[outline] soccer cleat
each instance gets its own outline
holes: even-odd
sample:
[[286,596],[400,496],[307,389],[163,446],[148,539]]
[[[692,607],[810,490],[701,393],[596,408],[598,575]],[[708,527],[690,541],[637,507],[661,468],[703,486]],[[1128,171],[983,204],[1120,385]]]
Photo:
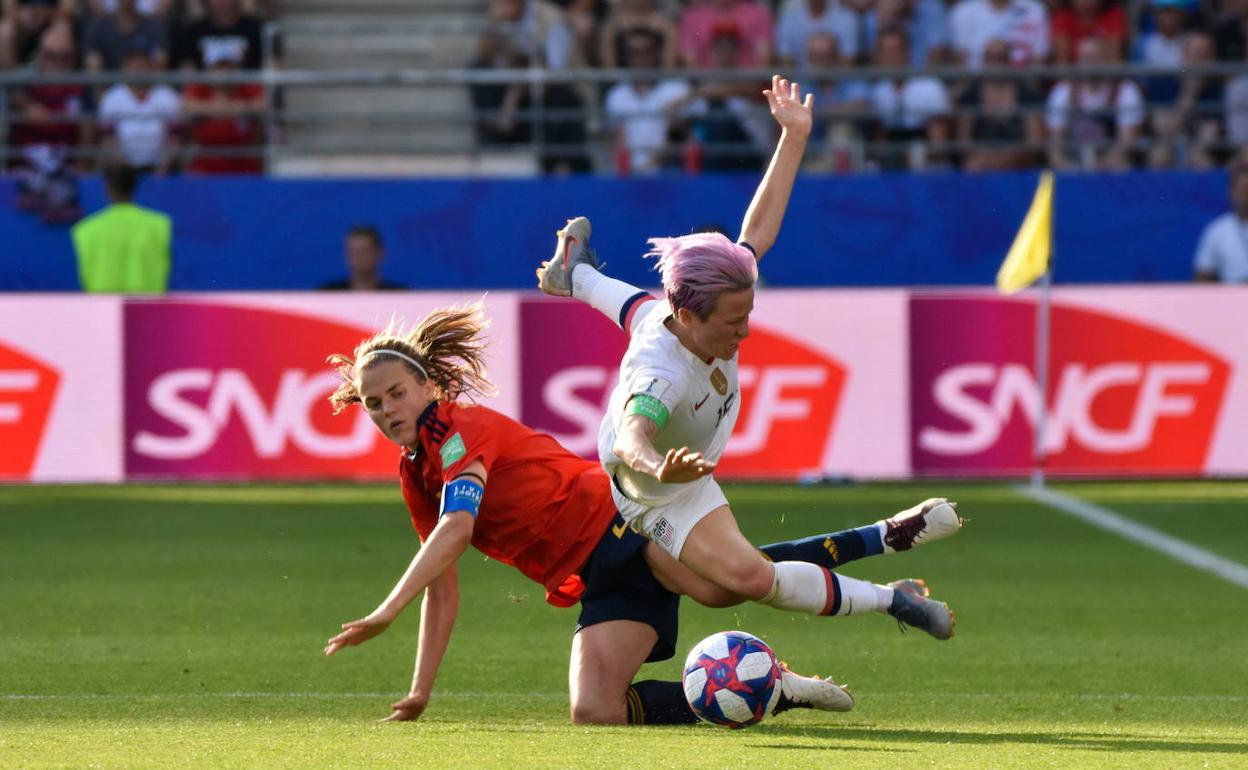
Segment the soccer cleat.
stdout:
[[943,498],[931,498],[884,521],[886,531],[883,538],[886,553],[890,553],[908,550],[912,547],[953,535],[961,528],[963,521],[956,512],[956,503],[950,503]]
[[945,603],[929,598],[930,592],[924,581],[920,579],[904,579],[891,582],[889,586],[894,589],[893,601],[888,609],[888,614],[898,620],[899,626],[904,632],[906,624],[925,631],[938,639],[949,639],[954,635],[956,619],[954,614]]
[[807,677],[794,673],[782,660],[779,664],[781,671],[781,696],[774,710],[775,715],[794,708],[806,708],[842,712],[851,710],[854,706],[854,699],[848,688],[837,684],[829,678]]
[[577,217],[568,221],[564,228],[557,232],[557,245],[553,257],[547,262],[543,262],[536,272],[541,290],[548,295],[565,297],[572,296],[572,271],[578,264],[586,264],[598,271],[602,266],[589,243],[592,228],[589,220],[584,217]]

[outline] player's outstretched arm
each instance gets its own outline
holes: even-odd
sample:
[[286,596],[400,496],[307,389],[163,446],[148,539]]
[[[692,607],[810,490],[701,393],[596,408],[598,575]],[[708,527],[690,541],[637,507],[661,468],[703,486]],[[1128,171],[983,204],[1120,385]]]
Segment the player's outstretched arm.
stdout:
[[664,483],[682,483],[694,481],[713,472],[716,465],[705,459],[701,453],[690,451],[688,447],[674,448],[661,455],[653,445],[653,438],[659,430],[658,424],[652,419],[639,414],[629,414],[624,420],[618,433],[613,450],[614,454],[633,470],[649,475]]
[[459,598],[456,567],[451,565],[429,585],[421,605],[421,619],[418,646],[412,683],[407,696],[391,705],[392,713],[382,721],[412,721],[418,719],[426,710],[441,661],[448,647],[459,604]]
[[342,624],[342,631],[327,641],[324,653],[330,655],[347,646],[356,646],[383,633],[409,603],[463,554],[470,544],[474,524],[473,517],[465,511],[454,511],[443,516],[440,521],[385,600],[369,615],[361,619]]
[[750,243],[759,259],[772,247],[778,234],[812,126],[813,95],[807,94],[803,100],[799,85],[775,74],[770,89],[764,91],[772,115],[782,129],[780,139],[769,165],[744,217],[739,241]]
[[482,462],[478,461],[470,465],[444,487],[442,502],[443,509],[438,523],[387,598],[368,617],[342,624],[342,632],[328,640],[324,653],[329,656],[346,646],[358,645],[384,632],[404,608],[422,591],[454,564],[470,544],[487,474]]

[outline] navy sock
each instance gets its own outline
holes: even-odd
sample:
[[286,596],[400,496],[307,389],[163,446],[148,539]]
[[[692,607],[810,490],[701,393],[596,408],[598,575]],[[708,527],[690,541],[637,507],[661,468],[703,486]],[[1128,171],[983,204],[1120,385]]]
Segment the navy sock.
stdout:
[[873,524],[864,527],[819,535],[799,540],[784,541],[763,546],[758,549],[774,562],[787,561],[799,561],[812,563],[828,568],[833,568],[864,557],[883,554],[883,544],[877,526]]
[[658,725],[691,724],[699,721],[688,705],[682,686],[679,682],[647,680],[635,683],[628,688],[627,695],[628,724],[633,725]]

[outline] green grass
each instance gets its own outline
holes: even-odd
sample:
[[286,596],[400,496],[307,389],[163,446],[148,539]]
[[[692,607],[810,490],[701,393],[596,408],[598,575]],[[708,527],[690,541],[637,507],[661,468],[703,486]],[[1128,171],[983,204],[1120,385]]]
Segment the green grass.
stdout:
[[[537,585],[471,551],[461,562],[462,611],[429,711],[418,724],[376,724],[409,680],[417,626],[415,607],[376,641],[326,660],[319,649],[340,622],[366,614],[386,593],[417,546],[396,490],[392,486],[0,488],[0,767],[442,767],[573,768],[729,766],[820,767],[1241,767],[1248,765],[1248,592],[1026,500],[1005,486],[869,486],[803,488],[744,486],[727,490],[747,535],[759,543],[859,524],[938,492],[957,498],[970,523],[957,537],[913,552],[851,564],[845,573],[878,581],[920,575],[958,611],[958,637],[943,644],[918,633],[900,634],[889,618],[812,619],[753,606],[714,611],[685,603],[681,648],[718,629],[740,627],[765,637],[799,670],[834,674],[854,687],[859,707],[845,716],[792,711],[743,733],[709,728],[582,728],[567,723],[566,672],[574,611],[548,607]],[[1238,561],[1248,561],[1248,484],[1073,484],[1061,488]],[[678,660],[644,668],[645,678],[676,678]]]

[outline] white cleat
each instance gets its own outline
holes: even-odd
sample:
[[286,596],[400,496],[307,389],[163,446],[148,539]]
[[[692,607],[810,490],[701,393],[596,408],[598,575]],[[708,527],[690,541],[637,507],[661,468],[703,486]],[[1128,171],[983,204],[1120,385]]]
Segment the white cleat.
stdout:
[[802,676],[790,670],[786,663],[780,662],[782,695],[773,712],[778,713],[795,708],[809,708],[827,711],[843,712],[851,710],[856,703],[848,687],[837,684],[830,678],[823,678]]
[[945,498],[931,498],[884,521],[886,529],[883,539],[885,554],[908,550],[912,547],[948,537],[954,534],[961,528],[963,521],[958,515],[956,509],[957,504],[948,502]]

